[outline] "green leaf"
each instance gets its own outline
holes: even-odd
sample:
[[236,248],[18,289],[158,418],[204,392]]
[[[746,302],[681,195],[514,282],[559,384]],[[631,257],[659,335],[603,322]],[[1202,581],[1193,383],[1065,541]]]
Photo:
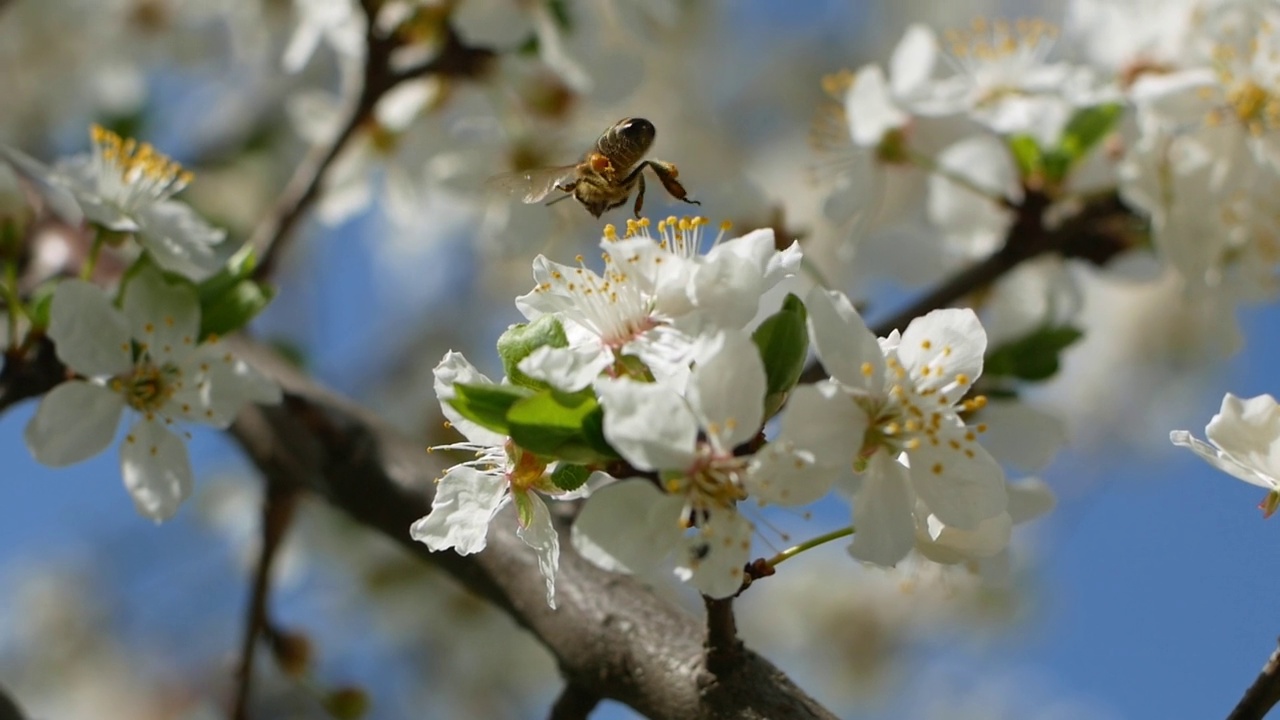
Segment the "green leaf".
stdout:
[[455,397],[448,401],[462,416],[490,430],[505,435],[511,435],[506,415],[515,404],[529,396],[528,390],[513,386],[490,384],[469,384],[457,383],[453,385]]
[[552,315],[544,315],[531,323],[515,325],[508,328],[498,340],[497,349],[506,375],[513,384],[540,390],[549,388],[546,383],[529,377],[518,369],[519,362],[539,348],[545,346],[559,348],[568,347],[568,340],[562,325],[558,318]]
[[1068,155],[1074,160],[1080,159],[1109,134],[1123,115],[1124,107],[1118,103],[1108,103],[1078,110],[1067,123],[1059,147],[1062,152]]
[[517,401],[506,414],[510,437],[517,445],[540,455],[582,463],[604,461],[618,456],[604,440],[602,430],[603,412],[590,390],[572,394],[551,390],[545,390]]
[[1025,178],[1039,174],[1043,166],[1042,152],[1036,140],[1031,135],[1015,135],[1008,138],[1009,147],[1018,167],[1021,177]]
[[1060,366],[1060,356],[1063,351],[1082,337],[1084,333],[1072,326],[1046,326],[1014,341],[1009,342],[989,352],[984,364],[983,374],[987,377],[1005,376],[1030,381],[1044,381],[1056,374]]
[[794,387],[804,368],[808,350],[808,334],[806,324],[807,311],[801,300],[794,294],[788,294],[780,310],[763,321],[753,334],[752,338],[758,348],[766,370],[767,388],[765,403],[767,416],[772,416],[781,406],[790,390]]
[[1091,149],[1109,133],[1123,114],[1123,106],[1111,103],[1081,109],[1075,113],[1067,123],[1058,146],[1044,155],[1044,168],[1046,177],[1056,183],[1064,180],[1073,167],[1087,155]]
[[560,462],[551,476],[551,481],[558,488],[567,492],[575,490],[582,486],[591,475],[591,471],[582,465]]
[[241,328],[268,305],[274,296],[274,289],[252,279],[252,274],[256,266],[256,260],[251,250],[246,247],[236,254],[224,268],[197,286],[201,310],[201,338],[211,335],[225,335]]

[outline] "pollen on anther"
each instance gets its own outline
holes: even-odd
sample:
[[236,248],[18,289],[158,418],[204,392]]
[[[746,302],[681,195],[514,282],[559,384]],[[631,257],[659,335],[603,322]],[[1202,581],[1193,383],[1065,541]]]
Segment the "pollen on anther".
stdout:
[[874,370],[874,366],[869,362],[863,362],[860,367],[861,374],[865,377],[869,377],[873,374]]
[[931,340],[926,339],[922,341],[921,346],[924,350],[928,350],[932,348],[932,344]]
[[936,463],[932,466],[931,471],[936,475],[940,475],[943,473],[944,467],[942,463]]

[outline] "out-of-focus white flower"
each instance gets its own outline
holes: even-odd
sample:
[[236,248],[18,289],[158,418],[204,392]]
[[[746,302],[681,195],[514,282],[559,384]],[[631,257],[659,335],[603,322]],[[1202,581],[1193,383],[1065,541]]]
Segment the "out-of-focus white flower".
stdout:
[[916,513],[921,505],[946,525],[969,531],[1007,511],[1004,475],[999,465],[976,440],[977,432],[966,425],[958,412],[980,408],[984,401],[963,399],[981,372],[986,336],[975,314],[969,310],[939,310],[912,321],[904,333],[877,340],[842,293],[816,290],[808,298],[810,331],[819,356],[832,379],[818,384],[825,393],[848,395],[849,405],[871,418],[865,436],[849,439],[861,470],[855,482],[854,521],[857,532],[850,551],[856,558],[889,566],[902,559],[915,543]]
[[1207,425],[1205,434],[1211,445],[1194,437],[1187,431],[1177,430],[1170,432],[1170,439],[1175,445],[1188,448],[1217,468],[1243,481],[1266,489],[1269,493],[1259,506],[1269,518],[1280,505],[1280,406],[1270,394],[1243,399],[1228,393],[1224,398],[1220,410]]
[[1056,27],[1040,19],[1024,19],[1015,22],[975,20],[968,29],[949,31],[943,36],[958,74],[937,82],[934,87],[936,111],[963,112],[1000,134],[1026,133],[1032,135],[1049,147],[1059,136],[1074,107],[1094,99],[1093,81],[1088,69],[1046,60],[1059,32]]
[[362,60],[364,56],[367,19],[353,0],[294,0],[294,6],[298,16],[298,23],[283,56],[283,67],[287,72],[294,73],[303,69],[323,40],[342,57],[354,60]]
[[889,132],[902,129],[917,112],[929,112],[930,89],[926,83],[932,78],[938,55],[937,37],[932,30],[922,25],[911,25],[895,49],[891,59],[889,78],[878,65],[867,65],[857,70],[845,96],[845,113],[853,142],[859,147],[874,147],[880,144]]
[[77,224],[87,219],[109,230],[133,234],[160,266],[198,281],[213,275],[226,261],[225,232],[209,225],[187,205],[171,198],[191,181],[192,175],[148,144],[125,139],[95,124],[90,132],[95,147],[92,153],[63,160],[51,168],[12,148],[0,147],[0,157],[8,161],[16,171],[35,185],[54,212],[70,223]]
[[131,279],[120,311],[99,287],[79,280],[64,281],[55,291],[48,333],[59,357],[69,368],[86,377],[61,383],[46,395],[25,431],[26,443],[38,462],[57,467],[73,464],[98,454],[112,442],[124,410],[131,409],[139,416],[121,444],[121,474],[139,512],[159,522],[171,517],[190,492],[193,477],[183,438],[170,429],[180,420],[226,428],[244,404],[279,402],[280,388],[214,342],[198,343],[200,316],[195,294],[189,287],[167,284],[159,272],[148,268]]
[[[636,469],[658,472],[662,488],[647,480],[625,480],[597,491],[587,503],[573,528],[573,542],[584,556],[610,569],[641,573],[655,569],[671,552],[679,550],[680,575],[710,597],[727,597],[737,592],[742,584],[754,526],[738,512],[737,503],[752,497],[760,502],[792,505],[812,502],[827,492],[843,467],[821,463],[807,447],[809,402],[821,400],[796,390],[807,399],[787,412],[800,414],[800,421],[785,425],[778,438],[751,454],[735,454],[735,449],[758,435],[764,418],[765,370],[755,345],[746,334],[729,332],[716,336],[714,348],[695,365],[685,397],[664,384],[604,379],[595,384],[605,412],[604,433],[610,444]],[[857,436],[866,425],[860,425],[855,422],[840,429]]]
[[567,493],[553,485],[550,472],[555,469],[545,460],[513,444],[510,440],[463,417],[447,401],[455,396],[454,384],[494,384],[459,354],[450,350],[435,369],[435,388],[444,414],[468,440],[432,449],[437,450],[461,450],[474,453],[475,457],[452,467],[438,483],[430,512],[411,526],[410,535],[434,551],[452,549],[461,555],[473,554],[486,548],[488,527],[497,513],[509,503],[514,502],[518,512],[517,535],[537,553],[540,570],[545,579],[548,605],[555,608],[555,577],[559,555],[559,540],[541,493],[565,499],[579,497],[581,493]]

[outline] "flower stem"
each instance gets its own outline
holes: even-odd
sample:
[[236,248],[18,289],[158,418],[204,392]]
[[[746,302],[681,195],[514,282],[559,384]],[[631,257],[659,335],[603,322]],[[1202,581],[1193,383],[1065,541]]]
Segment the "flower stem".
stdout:
[[18,327],[20,316],[27,316],[27,311],[17,291],[17,268],[16,263],[7,260],[4,264],[3,297],[8,309],[7,315],[8,335],[8,348],[15,348],[18,343]]
[[102,232],[97,232],[95,236],[90,248],[89,256],[81,270],[80,279],[88,281],[91,278],[96,266],[104,240]]
[[779,553],[766,561],[766,566],[775,567],[782,562],[803,552],[843,537],[852,536],[855,532],[855,526],[844,528],[821,535],[798,545],[792,547]]

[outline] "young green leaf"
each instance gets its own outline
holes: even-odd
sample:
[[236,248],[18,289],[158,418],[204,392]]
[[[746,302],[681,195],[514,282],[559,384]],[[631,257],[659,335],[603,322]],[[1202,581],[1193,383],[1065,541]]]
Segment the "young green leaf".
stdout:
[[515,386],[488,384],[467,384],[457,383],[453,386],[455,394],[454,398],[448,401],[462,416],[492,431],[510,436],[507,414],[515,404],[529,396],[529,391]]
[[517,445],[540,455],[578,462],[595,462],[617,457],[606,444],[601,448],[602,437],[595,436],[602,412],[597,401],[590,391],[571,394],[550,390],[545,390],[520,400],[511,407],[506,416],[510,436]]
[[758,348],[766,369],[767,391],[765,400],[767,417],[773,415],[781,406],[790,390],[794,387],[804,368],[808,350],[807,311],[801,300],[795,294],[788,294],[780,310],[763,321],[753,334],[752,338]]
[[551,475],[551,480],[556,487],[567,492],[576,490],[584,484],[591,475],[591,471],[584,466],[561,461]]
[[547,384],[529,377],[518,369],[519,362],[543,345],[558,348],[568,347],[568,340],[562,325],[558,318],[552,315],[545,315],[530,323],[514,325],[508,328],[498,340],[497,349],[506,375],[514,384],[539,390],[548,388]]
[[992,350],[985,359],[983,373],[985,378],[1002,376],[1031,381],[1042,381],[1051,378],[1059,370],[1061,353],[1084,335],[1080,330],[1071,326],[1046,326],[1017,340],[1006,343]]

